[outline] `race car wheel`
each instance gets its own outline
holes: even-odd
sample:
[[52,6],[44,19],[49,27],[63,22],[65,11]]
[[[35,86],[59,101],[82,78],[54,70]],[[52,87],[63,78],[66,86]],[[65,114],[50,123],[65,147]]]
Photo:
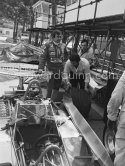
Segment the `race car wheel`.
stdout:
[[113,160],[114,160],[115,154],[115,133],[107,128],[106,127],[103,139],[104,145],[106,148],[109,154],[112,159]]

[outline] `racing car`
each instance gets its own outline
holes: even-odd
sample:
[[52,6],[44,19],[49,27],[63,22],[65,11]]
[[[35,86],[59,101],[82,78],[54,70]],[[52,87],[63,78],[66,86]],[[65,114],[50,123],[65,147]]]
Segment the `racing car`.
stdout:
[[108,153],[100,140],[95,133],[91,128],[85,119],[74,105],[71,98],[65,94],[61,102],[54,102],[49,99],[44,99],[42,93],[39,80],[33,79],[29,84],[26,90],[21,90],[14,91],[8,95],[7,94],[1,97],[0,104],[0,155],[0,165],[3,166],[68,166],[112,166],[113,164],[111,159]]

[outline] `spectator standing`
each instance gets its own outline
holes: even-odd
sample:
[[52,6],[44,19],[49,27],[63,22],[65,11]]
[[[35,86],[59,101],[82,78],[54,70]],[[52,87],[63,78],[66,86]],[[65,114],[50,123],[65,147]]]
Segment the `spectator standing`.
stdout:
[[90,64],[90,66],[94,64],[93,63],[95,59],[94,54],[89,50],[88,45],[88,40],[84,39],[81,41],[81,48],[79,52],[79,56],[82,58],[84,58],[88,60]]
[[[125,70],[118,82],[112,94],[107,106],[108,119],[108,123],[107,124],[108,128],[112,131],[112,130],[116,130],[116,122],[118,122],[116,135],[115,136],[115,155],[114,166],[124,166],[125,164]],[[120,113],[119,111],[119,107],[121,106]]]

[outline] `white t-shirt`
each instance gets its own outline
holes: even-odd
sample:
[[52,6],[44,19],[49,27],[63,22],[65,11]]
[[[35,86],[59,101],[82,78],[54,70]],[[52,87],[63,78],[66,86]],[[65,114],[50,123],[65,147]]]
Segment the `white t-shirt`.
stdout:
[[90,79],[90,65],[87,59],[83,58],[81,58],[81,61],[80,59],[79,64],[77,68],[74,67],[70,61],[71,60],[67,60],[67,61],[64,68],[64,72],[63,75],[64,73],[63,78],[64,80],[69,81],[69,76],[70,72],[73,72],[75,74],[84,74],[85,76],[85,82],[88,83],[89,83]]

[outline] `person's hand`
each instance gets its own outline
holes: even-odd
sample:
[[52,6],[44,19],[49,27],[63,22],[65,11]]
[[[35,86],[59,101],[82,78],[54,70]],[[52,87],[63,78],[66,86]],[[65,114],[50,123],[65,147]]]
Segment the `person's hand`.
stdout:
[[85,90],[87,92],[89,92],[89,85],[85,85],[84,91]]
[[72,86],[70,82],[67,82],[66,85],[65,91],[68,93],[70,90]]
[[83,89],[87,92],[89,92],[89,89],[90,88],[86,87]]
[[116,133],[117,126],[117,122],[116,121],[112,121],[109,119],[108,118],[107,125],[108,129],[112,131],[115,131]]
[[70,82],[67,82],[67,87],[71,87],[72,86]]

